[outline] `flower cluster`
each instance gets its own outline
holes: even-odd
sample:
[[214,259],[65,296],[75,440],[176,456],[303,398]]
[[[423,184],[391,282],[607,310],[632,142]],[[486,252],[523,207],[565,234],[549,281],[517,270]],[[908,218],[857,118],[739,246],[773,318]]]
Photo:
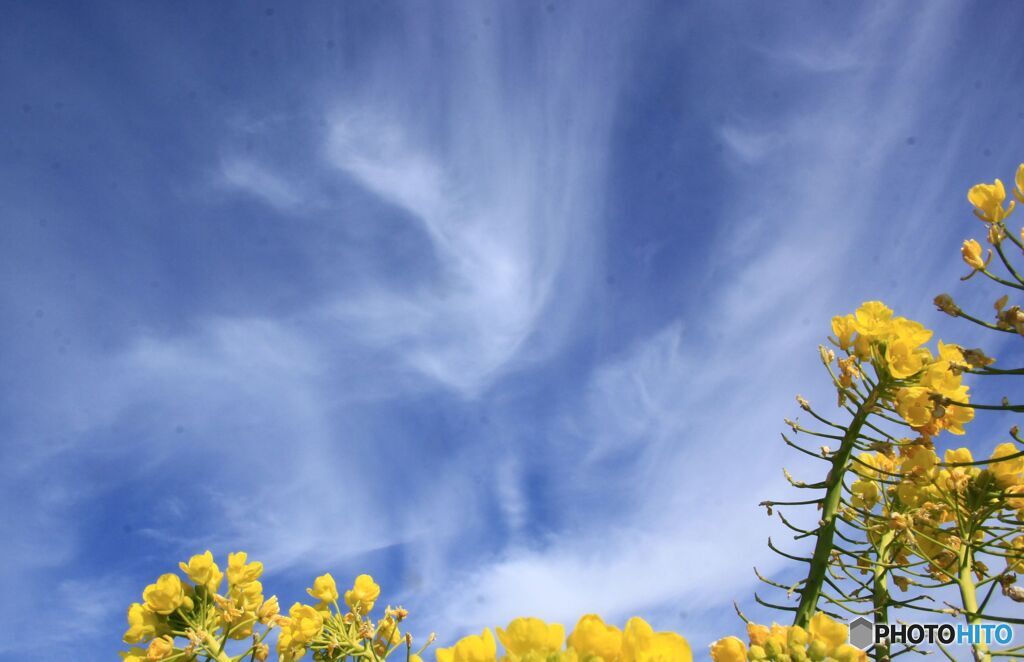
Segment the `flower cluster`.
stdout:
[[[328,573],[316,578],[307,593],[318,601],[312,605],[294,603],[286,614],[281,614],[277,597],[264,598],[260,579],[264,568],[260,562],[250,562],[245,552],[230,553],[225,571],[221,571],[209,550],[178,565],[188,581],[173,573],[164,574],[142,592],[142,603],[133,603],[128,610],[128,627],[123,640],[130,644],[147,644],[146,648],[136,646],[120,655],[125,662],[143,662],[208,660],[235,662],[245,659],[263,661],[270,657],[269,633],[276,628],[278,662],[295,662],[311,652],[314,660],[340,660],[351,655],[381,662],[404,640],[411,647],[411,638],[400,633],[399,624],[409,615],[405,609],[388,607],[376,624],[368,618],[380,595],[380,588],[369,575],[360,575],[344,594],[345,610],[339,606],[339,593],[334,578]],[[225,576],[227,580],[224,592],[220,592]]]
[[833,343],[847,355],[837,360],[839,371],[837,384],[845,390],[866,379],[864,363],[872,365],[879,383],[886,388],[880,389],[879,399],[890,406],[908,424],[923,435],[932,436],[943,430],[956,434],[964,434],[963,425],[973,419],[973,410],[965,405],[969,402],[968,387],[962,383],[962,372],[969,367],[968,358],[960,346],[938,342],[936,355],[924,345],[932,338],[932,331],[915,321],[902,317],[895,317],[892,310],[880,301],[867,301],[853,313],[832,318]]
[[811,619],[806,629],[796,625],[786,626],[775,624],[768,626],[751,623],[747,624],[748,643],[733,635],[719,640],[711,644],[711,657],[714,662],[742,662],[760,660],[767,660],[783,662],[819,662],[827,660],[838,662],[863,662],[867,660],[866,653],[847,643],[849,627],[834,620],[822,612],[817,612]]
[[692,662],[692,652],[686,639],[674,632],[655,632],[647,622],[638,617],[631,618],[623,629],[605,623],[598,615],[588,614],[581,618],[567,639],[563,625],[549,624],[538,618],[516,618],[505,629],[497,628],[498,637],[504,649],[504,655],[499,658],[496,641],[490,629],[485,629],[481,634],[464,637],[451,647],[438,649],[436,653],[437,662],[508,662]]
[[[249,562],[245,552],[229,554],[226,570],[227,584],[224,594],[218,592],[225,578],[209,550],[178,565],[191,584],[172,572],[164,574],[143,590],[141,603],[130,604],[127,615],[129,626],[123,637],[128,644],[149,644],[146,648],[134,647],[121,655],[126,662],[158,661],[171,658],[189,660],[203,656],[223,662],[231,659],[223,652],[227,639],[235,640],[254,639],[247,652],[259,660],[266,660],[270,651],[263,641],[278,611],[276,596],[265,600],[260,577],[264,568],[260,562]],[[253,635],[257,622],[266,626],[262,637]],[[179,647],[179,639],[185,640]]]

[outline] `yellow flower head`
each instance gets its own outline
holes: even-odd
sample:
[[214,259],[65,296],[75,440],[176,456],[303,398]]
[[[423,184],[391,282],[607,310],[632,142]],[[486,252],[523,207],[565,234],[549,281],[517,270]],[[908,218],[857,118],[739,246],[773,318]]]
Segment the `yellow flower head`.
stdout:
[[973,239],[969,239],[964,241],[961,248],[962,259],[968,266],[975,270],[981,270],[985,268],[987,263],[983,257],[983,253],[982,248],[979,242]]
[[1007,545],[1006,556],[1007,571],[1020,574],[1024,572],[1024,536],[1017,536]]
[[909,344],[912,348],[916,348],[930,340],[933,334],[931,330],[927,328],[919,322],[902,317],[899,317],[892,320],[889,331],[892,335],[894,340],[899,340]]
[[216,592],[223,578],[223,574],[214,561],[212,552],[208,550],[202,554],[192,556],[187,563],[180,562],[178,567],[198,586],[205,586],[211,593]]
[[282,628],[282,637],[287,630],[290,648],[301,647],[311,642],[319,636],[323,628],[323,615],[312,606],[296,603],[290,608],[287,623]]
[[920,372],[931,358],[930,354],[927,349],[917,349],[910,343],[902,339],[897,339],[889,343],[886,349],[886,360],[890,374],[897,379],[906,379]]
[[868,480],[857,480],[852,484],[850,488],[852,495],[851,503],[855,507],[867,510],[871,509],[877,504],[879,497],[879,491],[875,482]]
[[183,605],[190,606],[191,601],[185,595],[181,581],[177,575],[168,573],[160,576],[156,582],[147,586],[143,593],[144,607],[157,614],[168,615]]
[[606,625],[599,615],[588,614],[581,617],[568,639],[568,643],[579,655],[581,659],[593,656],[602,658],[603,662],[617,662],[622,648],[622,633],[620,629],[612,625]]
[[147,660],[151,662],[157,662],[171,656],[174,652],[174,643],[170,636],[165,636],[153,640],[150,644],[147,650]]
[[127,619],[129,626],[123,637],[124,641],[131,644],[147,641],[157,635],[164,625],[159,616],[139,603],[134,603],[128,608]]
[[883,337],[889,332],[893,311],[880,301],[869,301],[862,304],[854,314],[854,329],[867,339]]
[[257,580],[262,575],[263,569],[263,563],[255,561],[247,564],[247,552],[229,553],[227,573],[228,580],[231,585],[245,584]]
[[674,632],[655,632],[647,622],[638,617],[633,617],[627,622],[623,637],[622,662],[692,662],[692,651],[686,639]]
[[831,325],[833,333],[835,336],[837,346],[843,350],[849,350],[853,344],[853,337],[856,332],[854,315],[846,315],[832,317]]
[[262,586],[261,582],[254,580],[241,584],[232,585],[229,595],[234,605],[243,611],[255,611],[263,604]]
[[713,643],[710,648],[710,652],[713,662],[746,662],[747,658],[747,648],[743,641],[736,637],[730,636],[719,640]]
[[748,638],[752,646],[753,645],[763,646],[767,641],[770,634],[770,631],[768,627],[764,625],[753,623],[748,623],[747,628]]
[[929,389],[922,387],[908,387],[899,389],[896,393],[896,409],[900,416],[910,425],[917,428],[928,425],[932,420],[933,409]]
[[496,628],[498,638],[509,654],[520,657],[532,652],[546,654],[554,652],[560,649],[565,639],[565,628],[560,624],[547,624],[541,619],[529,617],[515,619],[509,623],[507,630]]
[[995,222],[1002,221],[1012,212],[1014,205],[1013,200],[1007,208],[1002,207],[1006,197],[1005,189],[1001,180],[997,179],[991,184],[980,183],[974,186],[968,192],[968,200],[975,208],[974,213],[982,220],[988,222]]
[[496,642],[491,631],[488,627],[479,635],[472,635],[462,638],[453,647],[437,649],[436,654],[437,662],[495,662],[497,651]]
[[969,463],[974,461],[971,451],[967,447],[963,447],[956,449],[947,449],[944,454],[944,462],[948,464],[952,464]]
[[830,650],[837,648],[846,642],[848,638],[848,627],[844,624],[835,621],[823,612],[818,612],[811,618],[807,629],[812,640],[820,640],[824,642]]
[[134,647],[128,651],[118,652],[123,662],[146,662],[146,651],[138,647]]
[[336,601],[339,596],[335,581],[329,572],[316,578],[312,588],[307,588],[307,593],[318,600],[329,603]]
[[370,575],[366,574],[361,574],[356,579],[352,589],[345,592],[344,597],[346,604],[354,611],[362,615],[368,614],[372,609],[381,592],[380,586],[376,584]]
[[1002,443],[997,446],[990,457],[990,462],[988,469],[1001,487],[1006,488],[1021,484],[1022,474],[1024,470],[1024,456],[1008,460],[1002,459],[1016,455],[1022,451],[1010,443]]

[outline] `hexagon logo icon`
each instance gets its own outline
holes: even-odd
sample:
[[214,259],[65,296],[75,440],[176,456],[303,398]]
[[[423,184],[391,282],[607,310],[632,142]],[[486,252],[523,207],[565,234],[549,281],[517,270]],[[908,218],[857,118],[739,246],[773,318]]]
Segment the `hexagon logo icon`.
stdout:
[[849,623],[849,640],[850,644],[862,650],[866,650],[874,643],[873,630],[873,623],[864,617],[860,616]]

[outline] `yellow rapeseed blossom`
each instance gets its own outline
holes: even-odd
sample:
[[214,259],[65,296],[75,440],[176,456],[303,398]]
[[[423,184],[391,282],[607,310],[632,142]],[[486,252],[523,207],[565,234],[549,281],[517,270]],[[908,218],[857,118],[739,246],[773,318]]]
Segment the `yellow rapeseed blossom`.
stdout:
[[311,596],[323,602],[331,603],[337,600],[339,596],[335,581],[329,572],[316,578],[312,588],[307,588],[307,593]]
[[227,575],[229,584],[234,585],[245,584],[257,580],[262,574],[264,565],[260,562],[247,562],[248,557],[246,552],[229,553],[228,562]]
[[159,616],[139,603],[134,603],[128,608],[127,619],[129,626],[123,637],[124,642],[132,644],[143,642],[153,638],[163,629],[164,625]]
[[921,427],[929,424],[932,420],[933,408],[930,390],[924,387],[906,387],[898,390],[896,394],[896,409],[900,416],[912,427]]
[[622,632],[618,627],[606,624],[597,614],[588,614],[581,617],[568,639],[568,645],[574,649],[582,660],[592,657],[599,657],[605,662],[618,662],[622,647]]
[[848,628],[845,624],[835,621],[823,612],[818,612],[810,619],[807,630],[812,638],[824,641],[829,647],[833,649],[837,648],[846,642],[848,638]]
[[147,662],[146,658],[147,652],[143,649],[136,647],[134,647],[128,651],[118,652],[123,662]]
[[928,361],[932,358],[927,349],[919,349],[910,343],[902,339],[896,339],[889,343],[886,352],[886,359],[890,374],[897,379],[906,379],[922,371]]
[[879,301],[869,301],[862,304],[854,314],[853,326],[859,334],[869,339],[883,336],[888,333],[893,314],[892,310]]
[[1024,573],[1024,535],[1015,537],[1010,543],[1006,545],[1006,564],[1008,572],[1020,573]]
[[[965,263],[974,270],[982,270],[986,268],[987,262],[983,257],[983,253],[982,248],[979,242],[973,239],[969,239],[964,241],[961,248],[962,257]],[[991,258],[991,252],[989,257]]]
[[1003,207],[1006,196],[1005,189],[1001,180],[997,179],[991,184],[980,183],[974,186],[968,192],[968,200],[975,207],[974,212],[981,220],[991,223],[999,222],[1009,216],[1013,209],[1015,203],[1011,201],[1009,207]]
[[146,587],[143,593],[144,607],[157,614],[168,615],[190,601],[185,595],[183,586],[178,575],[168,573],[160,576],[156,582]]
[[710,648],[711,659],[715,662],[745,662],[747,659],[747,647],[742,640],[734,636],[729,636],[713,643]]
[[451,647],[447,648],[440,648],[436,650],[436,656],[437,662],[495,662],[497,654],[497,647],[495,639],[490,629],[486,627],[481,635],[471,635],[464,637]]
[[651,626],[644,620],[638,617],[633,617],[628,621],[624,630],[622,655],[621,659],[625,662],[692,662],[692,651],[686,639],[674,632],[654,632]]
[[372,609],[381,592],[380,586],[376,584],[371,576],[367,574],[361,574],[356,579],[352,589],[345,592],[344,599],[347,605],[354,611],[362,615],[368,614]]
[[994,450],[989,459],[988,470],[996,480],[1000,487],[1007,488],[1021,484],[1024,467],[1024,456],[1007,460],[1002,458],[1011,457],[1020,453],[1022,449],[1018,448],[1011,443],[1001,443]]
[[747,624],[749,647],[736,637],[726,637],[711,644],[711,657],[714,662],[742,662],[746,660],[762,660],[780,662],[831,660],[849,662],[867,662],[867,654],[847,644],[848,630],[846,625],[832,619],[821,611],[812,616],[807,629],[796,626],[785,626],[773,623],[771,627],[752,623]]
[[539,618],[528,617],[517,618],[510,622],[507,629],[496,628],[498,638],[509,655],[515,657],[520,657],[530,653],[538,653],[544,655],[554,652],[561,648],[565,638],[565,630],[563,624],[548,624]]
[[855,321],[853,315],[833,316],[831,323],[832,330],[838,347],[843,350],[849,350],[853,345],[853,339],[856,332]]
[[170,636],[163,636],[152,641],[149,646],[146,653],[147,660],[151,662],[158,662],[171,656],[174,652],[174,643]]
[[187,564],[183,562],[179,563],[181,570],[198,586],[204,586],[211,592],[216,592],[223,578],[223,574],[214,561],[212,552],[208,550],[200,555],[195,555],[190,558]]

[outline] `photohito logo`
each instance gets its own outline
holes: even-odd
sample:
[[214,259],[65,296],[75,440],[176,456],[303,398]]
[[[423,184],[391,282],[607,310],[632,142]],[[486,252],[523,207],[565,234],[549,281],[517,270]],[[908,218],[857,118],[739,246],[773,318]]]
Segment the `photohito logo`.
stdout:
[[891,644],[905,643],[915,645],[940,643],[944,645],[969,645],[981,643],[991,645],[1005,645],[1011,643],[1014,638],[1013,628],[1008,624],[924,623],[875,623],[863,617],[859,617],[849,622],[849,642],[855,647],[865,650],[874,645],[887,641]]

